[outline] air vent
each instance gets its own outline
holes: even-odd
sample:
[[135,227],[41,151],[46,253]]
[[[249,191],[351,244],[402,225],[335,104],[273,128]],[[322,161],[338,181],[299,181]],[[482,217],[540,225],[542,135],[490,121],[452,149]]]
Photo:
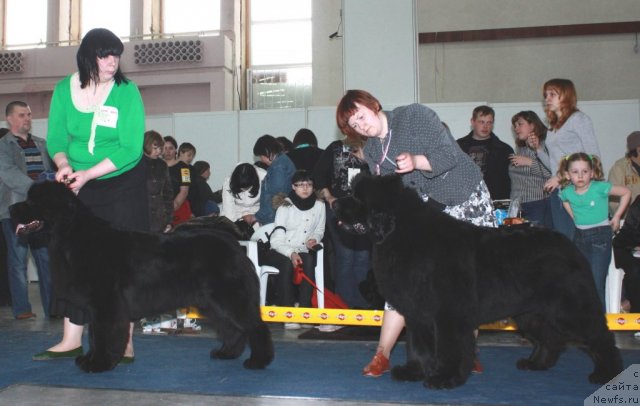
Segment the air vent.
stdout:
[[170,40],[168,41],[158,41],[141,43],[134,46],[134,58],[135,64],[141,65],[160,64],[191,63],[202,62],[202,44],[200,40]]
[[24,71],[23,63],[24,59],[24,55],[20,52],[0,52],[0,73],[4,74],[7,73],[18,73]]

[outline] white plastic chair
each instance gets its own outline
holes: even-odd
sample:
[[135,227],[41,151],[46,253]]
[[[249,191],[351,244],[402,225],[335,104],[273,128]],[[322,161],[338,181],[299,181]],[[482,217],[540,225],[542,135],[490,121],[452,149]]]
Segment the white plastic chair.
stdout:
[[623,282],[624,272],[622,269],[616,268],[613,254],[612,254],[605,285],[605,300],[607,313],[620,313],[621,305],[622,286]]
[[[269,275],[279,274],[279,270],[273,266],[263,265],[259,265],[258,260],[258,247],[257,240],[266,241],[269,235],[275,227],[273,223],[262,226],[255,231],[249,241],[240,241],[240,244],[247,247],[247,254],[255,266],[260,282],[260,303],[263,307],[266,302],[266,296],[267,284]],[[315,269],[315,283],[319,290],[317,293],[318,308],[324,308],[325,303],[324,292],[324,254],[321,249],[317,254],[317,261]]]
[[259,227],[253,234],[250,240],[246,241],[239,241],[240,245],[245,246],[247,250],[247,255],[254,264],[260,283],[260,305],[264,306],[266,302],[266,296],[267,284],[269,275],[279,274],[279,270],[275,267],[264,265],[259,265],[258,256],[258,240],[266,241],[268,235],[270,234],[274,227],[273,223]]

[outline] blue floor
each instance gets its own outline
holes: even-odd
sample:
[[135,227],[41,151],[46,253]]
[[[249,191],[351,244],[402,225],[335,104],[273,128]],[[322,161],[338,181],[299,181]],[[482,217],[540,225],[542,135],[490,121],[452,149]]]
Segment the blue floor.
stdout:
[[[586,354],[576,349],[569,349],[554,368],[545,372],[529,372],[516,370],[515,365],[517,359],[527,356],[530,349],[522,346],[482,346],[479,355],[486,371],[482,374],[471,376],[466,384],[453,390],[438,391],[425,389],[421,383],[405,383],[392,381],[388,374],[378,379],[364,378],[360,373],[362,366],[373,354],[375,343],[349,342],[288,341],[276,342],[276,359],[265,371],[249,371],[242,368],[242,360],[222,361],[209,359],[209,350],[218,343],[210,338],[187,336],[135,336],[136,360],[134,364],[118,367],[112,371],[98,374],[86,374],[79,370],[71,360],[36,362],[31,360],[31,355],[53,343],[58,336],[38,331],[2,331],[0,344],[0,390],[14,384],[25,384],[85,388],[103,388],[144,391],[239,396],[265,396],[314,398],[359,401],[399,403],[430,403],[536,405],[582,405],[584,399],[600,387],[589,383],[587,377],[592,369],[592,363]],[[625,366],[640,363],[640,350],[622,350]],[[396,363],[404,359],[404,347],[400,344],[394,353]]]

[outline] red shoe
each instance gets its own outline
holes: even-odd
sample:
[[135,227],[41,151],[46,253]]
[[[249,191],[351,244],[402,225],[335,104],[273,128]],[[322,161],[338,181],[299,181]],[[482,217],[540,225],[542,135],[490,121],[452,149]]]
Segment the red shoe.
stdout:
[[479,360],[480,359],[476,356],[474,359],[473,367],[472,368],[471,372],[474,373],[479,374],[483,373],[483,367]]
[[389,360],[380,352],[377,352],[374,356],[370,362],[363,370],[362,375],[369,377],[379,377],[390,370]]
[[18,315],[14,318],[17,320],[25,320],[29,319],[37,317],[35,316],[37,315],[31,312],[27,312]]

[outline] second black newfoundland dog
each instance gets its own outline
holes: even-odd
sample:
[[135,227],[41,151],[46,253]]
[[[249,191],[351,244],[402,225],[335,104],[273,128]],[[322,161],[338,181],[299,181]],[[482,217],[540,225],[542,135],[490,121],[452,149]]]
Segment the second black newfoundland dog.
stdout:
[[68,301],[90,313],[89,332],[89,351],[76,359],[76,364],[85,371],[98,372],[113,369],[122,358],[128,338],[129,323],[144,317],[172,311],[179,307],[194,306],[212,322],[222,344],[220,348],[210,351],[211,358],[232,359],[239,357],[248,343],[252,353],[243,365],[250,369],[263,369],[273,360],[274,352],[269,328],[261,319],[259,301],[259,284],[254,267],[232,234],[211,227],[189,228],[169,234],[158,234],[124,231],[113,227],[96,216],[62,183],[44,182],[35,184],[29,189],[27,201],[11,206],[12,219],[25,225],[18,227],[18,233],[29,233],[44,227],[50,238],[49,249],[54,297]]
[[339,199],[336,204],[337,217],[343,226],[355,232],[366,233],[374,240],[373,268],[381,294],[406,318],[408,363],[392,368],[392,378],[399,380],[423,380],[425,386],[431,388],[450,388],[463,384],[469,376],[473,363],[475,348],[474,330],[481,324],[512,317],[517,324],[519,332],[534,345],[530,357],[517,361],[517,368],[528,370],[545,370],[553,366],[568,343],[577,343],[592,357],[595,367],[589,378],[592,383],[604,384],[622,371],[622,361],[612,334],[608,329],[588,263],[572,242],[554,231],[535,227],[487,228],[479,227],[454,219],[423,202],[414,190],[404,187],[399,176],[380,177],[361,177],[354,182],[353,196]]

